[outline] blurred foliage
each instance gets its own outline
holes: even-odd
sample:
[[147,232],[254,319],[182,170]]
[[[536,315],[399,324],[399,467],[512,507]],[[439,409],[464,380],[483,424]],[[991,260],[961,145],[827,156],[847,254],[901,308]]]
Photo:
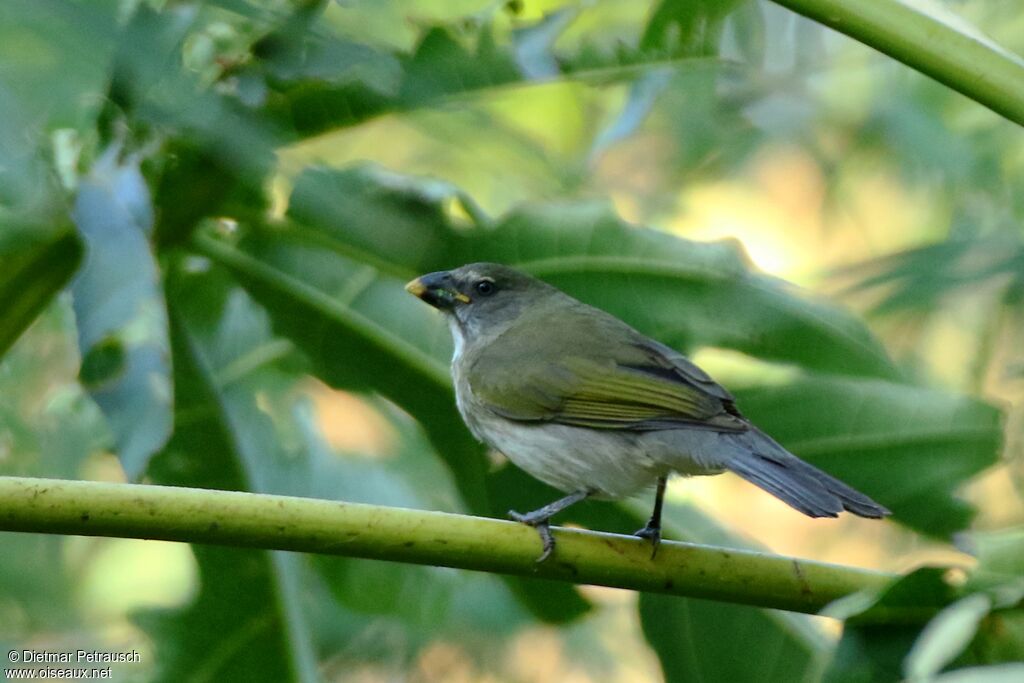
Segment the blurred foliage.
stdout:
[[115,447],[128,476],[133,479],[141,475],[150,456],[165,443],[171,430],[170,408],[172,399],[167,321],[157,268],[148,240],[153,228],[151,198],[135,159],[118,160],[119,148],[115,145],[104,151],[79,185],[73,216],[83,239],[88,258],[71,286],[81,351],[83,355],[80,378],[106,416],[115,438]]
[[[666,680],[997,680],[1023,658],[1024,457],[1024,145],[1019,129],[923,77],[762,0],[434,2],[8,0],[0,8],[0,350],[0,473],[130,480],[290,494],[498,516],[550,501],[555,492],[490,456],[467,433],[456,413],[447,368],[452,343],[439,317],[401,289],[417,273],[484,259],[518,265],[687,353],[700,353],[752,418],[789,448],[889,505],[903,531],[877,525],[845,527],[843,543],[866,539],[905,569],[918,547],[958,547],[980,558],[968,581],[942,569],[918,569],[878,595],[854,596],[831,610],[846,623],[838,643],[808,617],[660,596],[633,598],[561,584],[351,560],[195,546],[189,563],[159,568],[195,585],[177,593],[128,588],[132,569],[86,581],[92,567],[112,566],[113,542],[6,534],[0,581],[0,644],[41,649],[140,649],[149,659],[114,673],[133,680],[650,680],[658,663]],[[1011,50],[1024,52],[1024,11],[972,0],[955,8]],[[671,538],[746,546],[736,532],[675,499],[666,514]],[[647,501],[582,504],[563,519],[592,528],[629,533],[643,523]],[[882,624],[876,617],[891,605],[920,607],[921,624]],[[96,612],[98,583],[126,588],[125,608]],[[752,492],[740,488],[708,512],[754,511]],[[158,550],[142,542],[132,547],[148,577]],[[800,267],[765,268],[781,250],[804,259]]]

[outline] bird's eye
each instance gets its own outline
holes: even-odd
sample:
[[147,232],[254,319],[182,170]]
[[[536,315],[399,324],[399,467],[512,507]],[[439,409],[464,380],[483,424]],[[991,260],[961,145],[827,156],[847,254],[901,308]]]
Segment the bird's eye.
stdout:
[[474,285],[474,289],[480,296],[489,296],[496,291],[496,285],[491,279],[483,279],[478,281]]

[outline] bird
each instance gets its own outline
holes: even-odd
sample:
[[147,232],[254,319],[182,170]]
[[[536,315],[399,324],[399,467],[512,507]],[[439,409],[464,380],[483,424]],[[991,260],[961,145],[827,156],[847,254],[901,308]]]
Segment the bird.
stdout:
[[684,355],[642,333],[607,312],[581,302],[552,285],[506,265],[482,262],[422,275],[406,284],[407,291],[445,314],[454,342],[451,370],[457,407],[472,435],[529,474],[565,493],[564,497],[529,513],[508,512],[512,519],[537,529],[543,548],[537,562],[545,561],[556,548],[549,526],[553,516],[584,499],[617,500],[655,487],[655,502],[649,521],[634,534],[651,542],[653,559],[661,541],[661,516],[668,475],[698,476],[732,472],[810,517],[836,517],[844,510],[864,518],[884,518],[890,511],[861,492],[798,458],[754,425],[738,409],[734,396]]

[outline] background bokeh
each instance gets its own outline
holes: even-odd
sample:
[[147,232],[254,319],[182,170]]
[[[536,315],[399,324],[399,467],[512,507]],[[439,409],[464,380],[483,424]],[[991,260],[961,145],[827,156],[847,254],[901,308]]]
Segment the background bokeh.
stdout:
[[[484,258],[521,265],[684,351],[738,395],[740,407],[790,448],[893,507],[894,521],[810,520],[734,476],[672,481],[667,537],[765,548],[775,552],[901,572],[929,563],[972,568],[981,547],[1024,550],[1024,141],[1020,127],[883,55],[766,1],[567,2],[218,0],[214,2],[5,0],[0,9],[0,253],[6,262],[4,335],[19,311],[73,278],[8,350],[0,365],[0,474],[210,486],[491,515],[544,502],[551,494],[472,442],[454,413],[444,373],[450,348],[444,324],[400,289],[416,273]],[[126,540],[1,534],[0,645],[41,649],[137,649],[144,663],[114,668],[120,680],[554,681],[870,680],[870,637],[854,661],[835,656],[842,622],[607,589],[579,588],[435,568]],[[1014,4],[960,0],[927,5],[926,12],[972,25],[1011,52],[1024,55],[1024,10]],[[567,522],[630,533],[651,502],[645,497],[618,505],[589,502]],[[958,665],[1020,659],[1024,622],[1017,609],[994,646],[979,635]],[[86,247],[76,269],[72,234]]]

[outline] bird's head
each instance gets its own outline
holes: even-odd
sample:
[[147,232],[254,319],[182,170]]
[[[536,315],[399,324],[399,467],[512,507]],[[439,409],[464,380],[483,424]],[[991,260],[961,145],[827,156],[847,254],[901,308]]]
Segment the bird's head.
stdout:
[[514,322],[522,315],[559,293],[557,289],[535,278],[507,266],[491,263],[473,263],[448,271],[433,272],[416,278],[406,285],[407,291],[450,316],[458,323],[462,333],[471,337],[498,332]]

